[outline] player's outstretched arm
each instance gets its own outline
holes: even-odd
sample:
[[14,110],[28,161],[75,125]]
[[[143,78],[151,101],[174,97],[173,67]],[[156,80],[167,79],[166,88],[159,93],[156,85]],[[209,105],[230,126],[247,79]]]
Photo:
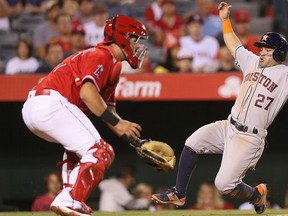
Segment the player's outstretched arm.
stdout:
[[230,51],[233,56],[234,58],[235,56],[235,50],[241,43],[237,36],[236,36],[234,32],[229,18],[231,5],[229,5],[225,2],[221,2],[218,7],[219,13],[219,18],[220,18],[222,22],[223,34],[224,41],[226,45]]

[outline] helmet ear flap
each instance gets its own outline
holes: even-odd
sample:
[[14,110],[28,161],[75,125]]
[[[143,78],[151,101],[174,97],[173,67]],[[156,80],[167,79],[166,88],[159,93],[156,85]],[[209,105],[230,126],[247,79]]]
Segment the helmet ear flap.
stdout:
[[273,59],[278,62],[279,61],[281,60],[279,58],[280,54],[279,50],[275,49],[273,53]]
[[287,50],[286,51],[284,50],[280,52],[280,55],[279,60],[281,61],[285,61],[286,60]]
[[285,61],[286,55],[287,55],[287,51],[282,50],[282,51],[276,48],[273,53],[273,59],[276,61]]
[[112,27],[111,25],[112,32],[110,36],[109,35],[109,40],[112,40],[110,41],[115,42],[114,34],[116,25],[116,23],[117,15],[112,21]]
[[107,22],[106,26],[109,26],[107,27],[105,27],[104,33],[104,37],[108,39],[109,41],[113,42],[117,41],[116,40],[114,36],[114,34],[116,26],[116,21],[117,17],[115,17],[112,19],[107,21]]

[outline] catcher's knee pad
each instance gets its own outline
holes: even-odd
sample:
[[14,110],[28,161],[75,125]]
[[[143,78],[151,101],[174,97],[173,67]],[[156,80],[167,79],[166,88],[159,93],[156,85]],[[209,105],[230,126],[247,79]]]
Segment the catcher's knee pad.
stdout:
[[91,147],[87,152],[82,158],[80,162],[83,163],[90,162],[95,163],[98,161],[103,161],[105,165],[105,170],[107,170],[109,168],[113,161],[115,156],[114,151],[112,147],[109,143],[106,143],[102,138],[98,143]]
[[104,175],[110,166],[114,158],[114,152],[112,147],[107,143],[102,140],[100,142],[91,147],[88,151],[83,157],[80,162],[80,165],[77,177],[73,188],[70,192],[72,198],[81,202],[85,202],[90,194],[97,186],[103,178]]
[[[110,159],[110,163],[109,165],[108,161],[105,163],[107,167],[106,169],[108,169],[111,165],[114,160],[115,156],[114,150],[113,149],[111,145],[103,140],[102,138],[100,141],[100,144],[99,144],[102,148],[103,149],[105,150],[108,155]],[[107,156],[103,157],[106,158],[107,158]]]

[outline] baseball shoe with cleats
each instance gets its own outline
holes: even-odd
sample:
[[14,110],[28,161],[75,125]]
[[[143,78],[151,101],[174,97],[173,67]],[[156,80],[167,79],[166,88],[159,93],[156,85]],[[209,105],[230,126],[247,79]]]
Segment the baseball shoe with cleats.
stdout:
[[90,207],[88,207],[84,202],[76,201],[78,200],[73,200],[70,194],[70,189],[68,188],[64,188],[61,193],[59,193],[51,204],[50,209],[50,210],[54,212],[58,215],[63,216],[90,216],[93,211]]
[[261,196],[259,200],[254,203],[252,203],[254,206],[255,210],[257,214],[261,214],[266,210],[267,204],[267,198],[266,200],[267,194],[267,188],[266,184],[260,184],[256,186],[256,188],[260,194]]
[[52,206],[50,207],[51,211],[52,211],[58,215],[63,216],[91,216],[91,214],[81,209],[73,209],[69,207],[61,206]]
[[157,202],[155,203],[168,204],[172,204],[178,206],[183,206],[185,203],[186,198],[184,197],[180,197],[178,192],[174,186],[173,188],[169,188],[166,192],[155,194],[152,195],[152,201]]

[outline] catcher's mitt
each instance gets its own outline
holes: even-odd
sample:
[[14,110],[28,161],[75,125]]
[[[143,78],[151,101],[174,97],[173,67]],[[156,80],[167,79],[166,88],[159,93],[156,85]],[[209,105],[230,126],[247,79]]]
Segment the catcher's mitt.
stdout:
[[132,144],[132,146],[136,148],[135,149],[138,155],[146,162],[150,165],[156,168],[157,170],[167,172],[173,170],[175,165],[176,159],[173,149],[167,144],[163,142],[150,140],[139,140],[139,141],[136,146]]

